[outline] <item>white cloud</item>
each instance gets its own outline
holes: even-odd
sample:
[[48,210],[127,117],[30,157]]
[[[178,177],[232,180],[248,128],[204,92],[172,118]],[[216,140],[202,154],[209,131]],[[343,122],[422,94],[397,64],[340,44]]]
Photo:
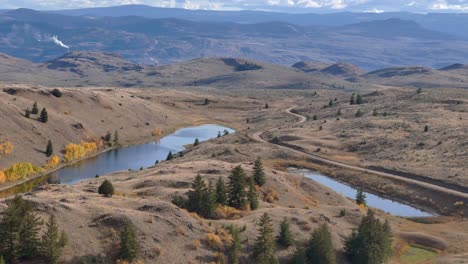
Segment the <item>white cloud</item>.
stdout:
[[367,9],[363,11],[366,13],[374,13],[378,14],[386,12],[384,11],[386,10],[375,8],[370,8],[372,9]]
[[457,11],[461,11],[463,12],[468,11],[468,2],[467,4],[465,0],[459,0],[455,2],[457,3],[449,3],[448,1],[442,0],[438,0],[430,7],[432,10]]

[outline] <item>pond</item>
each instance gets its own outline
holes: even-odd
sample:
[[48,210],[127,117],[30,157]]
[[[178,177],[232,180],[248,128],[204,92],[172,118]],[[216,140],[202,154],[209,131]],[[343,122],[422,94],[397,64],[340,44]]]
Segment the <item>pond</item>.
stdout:
[[183,128],[170,135],[164,137],[158,142],[154,142],[127,147],[111,150],[94,157],[87,159],[62,168],[45,176],[35,179],[11,188],[0,193],[0,198],[28,191],[41,183],[48,182],[56,184],[74,184],[90,178],[94,178],[98,175],[103,175],[119,171],[128,170],[137,170],[155,165],[155,161],[161,161],[166,159],[169,152],[175,154],[185,149],[184,145],[193,144],[196,138],[201,142],[217,137],[219,133],[223,134],[225,130],[230,133],[236,132],[232,129],[217,125],[209,124],[205,125]]
[[[432,213],[423,211],[419,209],[406,204],[391,200],[371,193],[365,192],[367,205],[370,207],[376,208],[388,213],[398,216],[405,217],[426,217],[435,216],[437,215]],[[338,181],[330,177],[325,176],[317,172],[305,169],[292,169],[293,172],[298,172],[311,179],[334,190],[335,192],[343,194],[344,196],[354,200],[358,189],[344,183]]]

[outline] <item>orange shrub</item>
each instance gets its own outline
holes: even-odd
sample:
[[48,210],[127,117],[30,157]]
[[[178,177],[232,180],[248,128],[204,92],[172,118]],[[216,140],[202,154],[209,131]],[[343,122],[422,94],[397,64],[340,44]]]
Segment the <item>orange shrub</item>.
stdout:
[[54,155],[47,163],[44,167],[46,169],[51,169],[57,167],[60,163],[60,158],[56,155]]
[[238,219],[242,217],[242,212],[239,210],[235,208],[227,206],[218,206],[215,211],[215,218],[218,219]]
[[218,249],[222,249],[224,245],[222,240],[221,237],[213,233],[208,233],[205,238],[205,240],[207,244],[210,248],[218,250]]
[[7,179],[5,173],[2,171],[0,171],[0,184],[5,183]]
[[10,141],[8,141],[2,140],[4,141],[0,141],[0,156],[10,155],[13,152],[14,146]]
[[5,176],[7,181],[14,181],[24,179],[31,175],[45,171],[40,167],[36,166],[30,163],[15,163],[9,168],[4,171]]
[[67,162],[70,162],[78,159],[83,158],[98,149],[98,144],[95,142],[82,142],[79,144],[69,143],[65,148],[64,160]]

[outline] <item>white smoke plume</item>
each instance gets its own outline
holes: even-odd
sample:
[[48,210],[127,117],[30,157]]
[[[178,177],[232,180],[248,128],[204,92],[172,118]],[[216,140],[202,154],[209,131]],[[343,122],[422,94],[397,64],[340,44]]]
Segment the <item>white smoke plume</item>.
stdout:
[[66,45],[61,41],[57,38],[59,37],[55,35],[56,36],[52,36],[52,40],[55,44],[59,46],[67,49],[68,51],[70,48],[70,47]]

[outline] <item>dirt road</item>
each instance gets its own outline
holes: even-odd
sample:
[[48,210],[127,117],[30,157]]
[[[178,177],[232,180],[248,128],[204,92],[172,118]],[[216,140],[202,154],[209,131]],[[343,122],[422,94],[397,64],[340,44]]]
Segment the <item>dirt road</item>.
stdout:
[[[459,197],[463,199],[468,200],[468,193],[462,192],[448,188],[429,183],[392,174],[369,169],[356,166],[340,162],[335,161],[313,154],[307,153],[302,151],[278,144],[274,145],[281,148],[301,155],[316,161],[326,164],[352,170],[359,171],[372,174],[379,176],[398,180],[400,181],[418,185],[426,188],[439,191],[453,195]],[[285,110],[288,113],[294,116],[299,119],[295,124],[296,125],[303,123],[307,120],[306,117],[292,112],[294,108],[292,107]],[[255,140],[267,144],[274,144],[263,139],[261,136],[265,131],[261,131],[253,134],[250,136]],[[273,128],[268,131],[275,130],[279,128]]]

